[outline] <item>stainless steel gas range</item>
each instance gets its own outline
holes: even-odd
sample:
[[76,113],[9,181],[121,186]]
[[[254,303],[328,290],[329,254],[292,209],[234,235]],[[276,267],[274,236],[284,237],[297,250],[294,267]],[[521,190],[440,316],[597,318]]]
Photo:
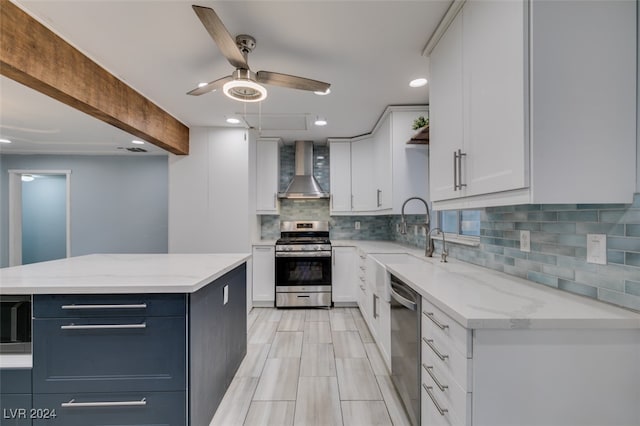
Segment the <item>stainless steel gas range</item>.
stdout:
[[275,261],[276,307],[332,307],[331,277],[332,253],[329,237],[329,227],[327,221],[281,221],[281,237],[275,244]]

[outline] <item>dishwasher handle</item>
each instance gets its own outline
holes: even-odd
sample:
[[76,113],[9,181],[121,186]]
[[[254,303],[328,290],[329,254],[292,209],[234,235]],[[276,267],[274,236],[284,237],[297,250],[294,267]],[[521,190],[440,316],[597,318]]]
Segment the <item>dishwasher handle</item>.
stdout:
[[398,292],[394,290],[394,286],[392,285],[390,289],[390,293],[393,298],[394,299],[403,306],[413,311],[417,311],[417,303],[406,298],[399,294]]

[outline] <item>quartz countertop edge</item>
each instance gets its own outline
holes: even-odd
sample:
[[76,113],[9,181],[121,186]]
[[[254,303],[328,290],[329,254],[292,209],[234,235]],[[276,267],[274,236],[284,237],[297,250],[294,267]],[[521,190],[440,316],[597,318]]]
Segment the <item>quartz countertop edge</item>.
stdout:
[[245,262],[251,257],[251,253],[197,254],[179,254],[94,254],[0,269],[0,294],[119,294],[142,293],[193,293]]
[[640,329],[640,314],[593,299],[554,289],[516,277],[473,265],[455,261],[443,264],[425,260],[424,264],[386,264],[387,270],[419,293],[425,298],[465,328],[474,329]]

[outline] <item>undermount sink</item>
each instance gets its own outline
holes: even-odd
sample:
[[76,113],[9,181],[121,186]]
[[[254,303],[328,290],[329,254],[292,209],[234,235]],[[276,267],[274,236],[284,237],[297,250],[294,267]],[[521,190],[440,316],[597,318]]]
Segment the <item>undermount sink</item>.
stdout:
[[378,262],[384,266],[388,264],[394,264],[417,263],[421,263],[425,261],[412,255],[404,253],[388,253],[386,254],[371,254],[370,256]]

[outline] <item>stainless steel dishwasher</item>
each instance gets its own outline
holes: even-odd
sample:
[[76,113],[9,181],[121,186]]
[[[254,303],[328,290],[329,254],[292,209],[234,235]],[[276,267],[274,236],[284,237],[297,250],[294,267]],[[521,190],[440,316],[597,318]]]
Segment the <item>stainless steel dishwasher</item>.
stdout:
[[392,380],[402,400],[412,425],[417,426],[421,424],[420,407],[420,372],[421,296],[411,288],[391,274],[390,286],[391,302],[391,354]]

